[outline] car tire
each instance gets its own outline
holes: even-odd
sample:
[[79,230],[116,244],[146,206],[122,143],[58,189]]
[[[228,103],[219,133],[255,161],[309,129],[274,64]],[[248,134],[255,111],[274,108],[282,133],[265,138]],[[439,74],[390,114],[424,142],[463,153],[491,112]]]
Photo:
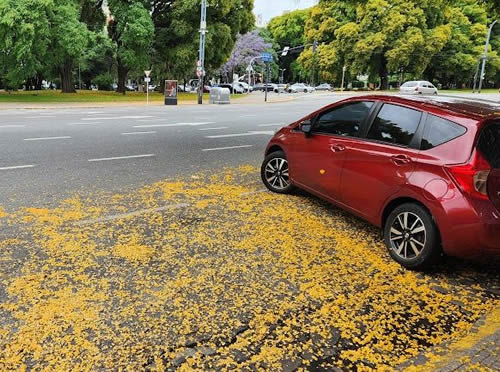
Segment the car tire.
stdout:
[[421,270],[430,266],[436,262],[441,253],[441,248],[439,232],[434,219],[424,207],[415,203],[406,203],[397,207],[390,213],[385,222],[384,233],[384,239],[390,255],[393,259],[404,267],[411,270]]
[[290,194],[295,188],[290,180],[289,175],[288,161],[284,152],[282,151],[276,151],[266,156],[261,167],[261,177],[264,184],[270,191],[282,194]]

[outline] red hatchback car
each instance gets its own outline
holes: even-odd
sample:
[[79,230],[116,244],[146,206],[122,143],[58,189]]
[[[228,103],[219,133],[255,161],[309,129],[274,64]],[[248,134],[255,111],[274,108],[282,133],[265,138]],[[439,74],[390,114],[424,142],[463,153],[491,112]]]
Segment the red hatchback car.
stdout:
[[403,266],[413,269],[425,267],[443,252],[448,255],[474,258],[500,255],[500,105],[479,101],[445,97],[406,97],[373,95],[351,98],[328,106],[280,130],[269,143],[261,171],[263,181],[269,190],[279,193],[288,193],[298,187],[329,201],[383,229],[386,243],[391,256]]

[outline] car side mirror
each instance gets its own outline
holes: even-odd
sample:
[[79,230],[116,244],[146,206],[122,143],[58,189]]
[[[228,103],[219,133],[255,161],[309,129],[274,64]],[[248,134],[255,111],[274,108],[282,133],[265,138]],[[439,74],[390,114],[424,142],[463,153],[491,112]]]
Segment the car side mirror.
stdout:
[[300,130],[307,136],[309,136],[311,135],[312,127],[312,121],[310,120],[306,120],[302,122],[301,122],[299,126],[300,126]]

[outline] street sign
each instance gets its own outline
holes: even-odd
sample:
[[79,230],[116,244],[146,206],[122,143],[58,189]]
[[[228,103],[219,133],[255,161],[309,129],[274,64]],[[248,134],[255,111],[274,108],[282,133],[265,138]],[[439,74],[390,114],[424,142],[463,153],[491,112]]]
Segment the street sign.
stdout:
[[265,52],[263,52],[261,56],[262,61],[268,63],[268,62],[272,62],[273,61],[273,57],[271,53]]
[[200,67],[198,70],[197,68],[196,76],[197,74],[198,78],[201,78],[203,75],[203,71]]
[[143,80],[147,83],[151,82],[151,78],[149,77],[147,77]]
[[288,53],[290,49],[290,48],[291,47],[288,46],[284,47],[284,48],[281,55],[284,56],[286,56]]
[[146,70],[144,71],[146,76],[147,77],[149,78],[151,71],[152,70]]
[[201,67],[201,62],[199,59],[197,62],[197,67]]

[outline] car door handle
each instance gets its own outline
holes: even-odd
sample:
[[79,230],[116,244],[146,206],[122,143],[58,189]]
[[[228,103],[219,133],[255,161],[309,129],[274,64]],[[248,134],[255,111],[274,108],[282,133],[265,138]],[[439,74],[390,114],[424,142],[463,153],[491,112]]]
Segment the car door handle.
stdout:
[[332,144],[330,147],[331,151],[334,152],[341,152],[345,150],[346,148],[346,147],[340,144]]
[[395,155],[391,157],[391,160],[394,164],[399,166],[411,163],[411,158],[405,155]]

